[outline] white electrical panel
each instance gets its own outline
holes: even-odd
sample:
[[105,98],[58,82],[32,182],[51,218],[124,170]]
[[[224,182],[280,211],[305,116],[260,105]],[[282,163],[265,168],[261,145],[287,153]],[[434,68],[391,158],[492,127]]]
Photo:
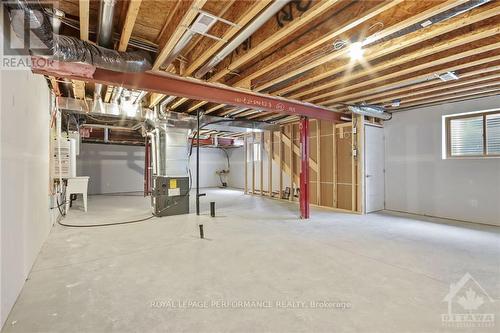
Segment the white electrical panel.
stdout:
[[69,139],[65,138],[53,138],[51,148],[51,174],[53,178],[67,178],[71,177],[71,143]]

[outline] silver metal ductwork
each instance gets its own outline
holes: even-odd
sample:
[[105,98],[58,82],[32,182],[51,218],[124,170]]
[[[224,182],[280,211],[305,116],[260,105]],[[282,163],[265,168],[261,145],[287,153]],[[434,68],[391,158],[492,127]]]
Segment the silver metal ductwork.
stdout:
[[143,121],[149,118],[149,114],[151,110],[143,108],[139,104],[129,103],[125,103],[121,105],[110,103],[105,103],[100,99],[94,101],[93,105],[86,102],[87,101],[72,98],[62,97],[58,97],[57,100],[59,109],[74,113],[117,117],[121,119],[135,119],[139,121]]
[[247,39],[265,23],[270,19],[277,13],[287,4],[292,0],[277,0],[268,7],[256,18],[249,24],[230,42],[221,50],[209,61],[202,67],[196,72],[195,77],[200,78],[213,69],[214,67]]
[[[174,112],[163,112],[160,117],[152,109],[146,108],[132,100],[126,103],[117,104],[101,102],[101,108],[93,107],[83,100],[65,97],[58,97],[57,102],[60,109],[64,111],[73,113],[108,116],[123,119],[135,120],[139,122],[148,122],[153,123],[157,121],[163,122],[170,127],[186,129],[195,129],[197,125],[196,116]],[[240,119],[236,119],[205,115],[201,115],[201,122],[202,127],[209,129],[239,132],[243,129],[254,129],[275,131],[279,131],[279,125],[260,121],[253,121]]]
[[157,216],[163,216],[183,214],[189,214],[189,192],[190,188],[189,165],[189,129],[173,127],[171,123],[164,121],[158,121],[154,123],[155,129],[148,133],[151,141],[151,159],[153,173],[152,178],[153,183],[151,199],[153,214]]
[[51,19],[44,9],[40,4],[24,0],[17,0],[19,1],[3,3],[9,12],[12,27],[17,36],[23,39],[25,34],[25,29],[29,27],[31,36],[30,41],[31,48],[30,50],[31,54],[65,62],[80,62],[89,64],[99,68],[122,72],[142,72],[151,69],[151,60],[148,54],[142,51],[132,52],[121,52],[101,47],[74,37],[58,35],[53,33],[53,28],[51,23]]
[[174,177],[187,177],[189,172],[189,167],[188,163],[189,155],[189,129],[177,128],[172,126],[167,122],[160,121],[155,124],[156,127],[154,133],[155,145],[157,149],[152,153],[155,153],[157,176]]
[[101,0],[100,3],[99,14],[98,27],[97,44],[104,47],[109,48],[113,48],[113,30],[114,14],[115,10],[116,0]]
[[388,120],[391,118],[391,114],[387,112],[385,112],[385,108],[383,107],[378,106],[374,105],[347,105],[348,109],[353,113],[377,118],[384,120]]

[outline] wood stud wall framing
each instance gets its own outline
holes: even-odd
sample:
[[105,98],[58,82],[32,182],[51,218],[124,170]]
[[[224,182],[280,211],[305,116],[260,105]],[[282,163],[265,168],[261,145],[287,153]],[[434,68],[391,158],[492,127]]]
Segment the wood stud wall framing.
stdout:
[[[340,124],[335,124],[326,121],[310,120],[310,151],[311,155],[309,160],[310,184],[310,205],[346,212],[363,213],[364,189],[363,143],[365,118],[359,115],[351,122]],[[252,169],[245,170],[246,184],[251,171],[251,180],[254,186],[250,192],[245,187],[245,193],[263,195],[274,199],[298,202],[295,189],[299,187],[298,179],[300,172],[300,148],[296,149],[298,144],[299,130],[297,123],[282,125],[280,131],[245,134],[245,166]],[[253,158],[258,155],[255,149],[260,149],[260,161],[247,162],[249,153]],[[365,120],[371,123],[377,122],[372,118]],[[285,196],[287,187],[290,192],[290,197]],[[273,177],[277,177],[277,182],[273,185]],[[357,130],[353,134],[353,122]],[[356,149],[356,156],[352,153]]]

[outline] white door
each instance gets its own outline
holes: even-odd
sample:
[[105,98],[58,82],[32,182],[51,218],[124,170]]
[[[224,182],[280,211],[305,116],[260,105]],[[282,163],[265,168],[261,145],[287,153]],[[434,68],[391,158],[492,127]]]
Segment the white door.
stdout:
[[384,155],[384,139],[383,128],[367,125],[365,127],[365,201],[366,213],[377,211],[384,209],[385,194]]

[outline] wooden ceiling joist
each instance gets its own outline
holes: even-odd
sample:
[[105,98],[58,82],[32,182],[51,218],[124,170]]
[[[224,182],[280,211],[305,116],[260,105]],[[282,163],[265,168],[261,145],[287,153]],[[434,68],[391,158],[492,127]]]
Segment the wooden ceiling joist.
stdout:
[[406,107],[404,106],[415,104],[419,102],[438,97],[443,97],[447,96],[451,94],[464,94],[477,91],[491,90],[494,87],[498,87],[500,84],[500,82],[497,77],[490,80],[481,84],[473,83],[470,85],[462,88],[456,89],[445,87],[441,90],[430,93],[426,93],[417,95],[411,98],[408,98],[401,101],[400,107]]
[[80,35],[80,39],[86,41],[90,40],[89,39],[89,0],[80,0],[79,3],[79,17]]
[[[337,15],[333,15],[327,20],[300,38],[309,41],[305,46],[299,47],[304,43],[300,41],[288,45],[260,61],[256,65],[251,67],[240,74],[240,79],[233,84],[239,86],[245,85],[250,86],[250,81],[271,71],[286,63],[303,56],[324,44],[328,42],[332,42],[337,37],[379,14],[384,11],[402,2],[403,1],[386,1],[374,6],[372,1],[359,1],[343,9]],[[352,14],[354,13],[362,13],[361,17]]]
[[[158,38],[159,41],[166,39],[166,43],[161,47],[153,66],[152,70],[159,70],[178,42],[184,33],[198,14],[198,10],[201,9],[207,0],[189,0],[187,1],[181,1],[177,2],[174,8],[174,11],[167,20],[166,24],[162,30],[161,34]],[[176,18],[174,14],[178,11],[185,11],[180,22],[173,22]],[[174,26],[174,23],[178,24]],[[160,99],[164,97],[162,95]]]
[[395,95],[391,98],[387,98],[371,99],[367,100],[367,103],[372,104],[391,104],[393,100],[398,99],[405,102],[408,100],[406,99],[417,95],[431,93],[445,89],[453,88],[457,88],[465,86],[472,84],[476,84],[492,80],[498,80],[500,83],[500,66],[497,66],[497,71],[490,75],[481,75],[468,80],[462,76],[460,76],[460,79],[455,81],[450,81],[444,82],[438,79],[437,81],[430,81],[435,84],[426,89],[419,89],[412,88],[401,94]]
[[[176,109],[189,100],[188,98],[179,98],[178,100],[171,105],[171,109],[174,110]],[[205,104],[209,102],[202,102],[200,106],[204,105]]]
[[111,99],[113,91],[113,87],[112,85],[108,85],[106,91],[104,98],[104,102],[109,103]]
[[217,116],[224,116],[229,115],[238,111],[241,112],[248,110],[248,108],[244,108],[234,107],[233,108],[229,108],[218,113],[217,112]]
[[[278,41],[302,27],[319,16],[324,11],[336,4],[339,0],[331,0],[327,1],[322,1],[314,7],[306,11],[304,14],[270,36],[238,58],[230,63],[229,67],[223,69],[208,79],[209,82],[214,82],[218,81],[233,70],[249,61],[262,52],[274,45]],[[180,99],[175,107],[178,107],[187,101],[187,99]],[[201,108],[207,102],[200,104]]]
[[400,108],[406,108],[425,105],[431,103],[440,102],[444,102],[464,98],[468,98],[476,96],[476,97],[481,96],[488,96],[498,94],[500,94],[500,84],[496,84],[498,85],[491,86],[485,89],[472,89],[468,91],[463,92],[453,93],[444,94],[438,97],[425,99],[404,105]]
[[209,114],[214,112],[226,106],[225,104],[219,104],[215,106],[210,108],[205,111],[205,114]]
[[[235,90],[242,95],[252,94],[262,99],[283,100],[275,96],[285,96],[287,105],[300,105],[300,108],[326,111],[329,118],[333,112],[336,120],[346,109],[345,104],[365,102],[384,106],[391,112],[417,107],[500,94],[500,1],[481,2],[471,8],[471,0],[377,0],[367,1],[345,0],[314,0],[303,6],[294,1],[283,7],[281,14],[288,13],[289,17],[281,21],[274,16],[266,22],[228,56],[223,59],[209,72],[207,82],[189,79],[276,0],[221,1],[217,0],[186,0],[169,2],[128,0],[121,2],[117,11],[120,39],[116,50],[127,51],[131,38],[159,48],[152,73],[120,74],[108,73],[113,79],[103,78],[103,69],[97,69],[93,77],[82,75],[68,75],[56,70],[37,71],[46,75],[56,95],[68,95],[66,90],[59,90],[58,80],[71,79],[73,90],[70,95],[82,100],[92,95],[93,84],[87,84],[83,80],[104,84],[103,100],[110,103],[114,87],[122,86],[131,89],[139,87],[148,92],[148,105],[152,108],[171,94],[179,97],[169,98],[168,108],[178,112],[192,113],[204,108],[206,114],[264,121],[272,121],[282,124],[297,121],[297,113],[290,109],[289,116],[283,115],[277,104],[270,108],[254,104],[255,100],[229,100],[222,90],[234,97]],[[90,25],[95,26],[98,11],[95,3],[85,0],[81,1],[61,0],[61,7],[68,17],[78,17],[80,31],[64,28],[64,33],[89,41]],[[207,33],[222,38],[218,40],[200,34],[191,39],[173,61],[172,52],[201,9],[227,21],[216,22]],[[349,42],[362,41],[364,54],[356,61],[349,56]],[[438,76],[452,70],[459,80],[443,81]],[[151,76],[169,76],[169,79],[151,78],[157,85],[143,81]],[[219,95],[209,94],[206,89],[214,89]],[[173,81],[177,82],[185,88],[176,87]],[[167,70],[168,74],[153,72]],[[308,116],[317,115],[313,110]],[[119,82],[126,79],[127,85]]]
[[[430,86],[441,85],[445,83],[435,76],[434,78],[421,82],[393,89],[382,91],[384,92],[375,93],[364,97],[367,102],[372,103],[381,103],[385,101],[392,100],[400,98],[404,98],[407,94],[411,94],[421,88],[425,88]],[[483,75],[500,70],[500,62],[493,62],[484,63],[475,67],[462,69],[459,73],[458,72],[460,79],[452,83],[446,82],[448,84],[461,84],[470,77],[482,76]]]
[[77,80],[73,80],[72,83],[73,90],[75,98],[78,99],[85,99],[85,82],[83,81]]
[[276,114],[277,113],[273,112],[267,111],[269,112],[260,112],[257,114],[251,115],[246,118],[251,119],[255,120],[272,114]]
[[128,0],[128,6],[125,21],[122,30],[118,50],[123,52],[127,50],[128,43],[132,34],[133,29],[138,15],[142,0]]
[[198,57],[190,64],[186,70],[186,75],[191,75],[196,70],[200,67],[212,57],[226,44],[226,41],[230,40],[240,31],[242,27],[246,26],[252,19],[266,7],[271,3],[271,0],[259,0],[251,7],[235,22],[236,26],[231,26],[222,37],[222,40],[216,42],[207,49]]
[[334,5],[341,0],[330,0],[326,1],[318,1],[313,7],[309,9],[301,16],[280,29],[274,34],[246,52],[241,56],[231,62],[229,66],[223,69],[211,77],[211,81],[218,81],[224,77],[224,76],[252,59],[260,53],[276,44],[279,41],[311,22]]
[[187,110],[188,113],[194,112],[200,108],[202,108],[200,107],[206,103],[203,101],[201,101],[196,103]]
[[[490,37],[500,33],[500,26],[493,24],[477,29],[465,34],[460,34],[451,39],[440,40],[438,43],[429,43],[425,45],[413,52],[396,57],[375,65],[364,68],[351,74],[334,79],[323,85],[307,90],[307,94],[303,92],[289,96],[295,98],[302,97],[303,101],[314,102],[331,95],[333,87],[339,86],[363,77],[375,76],[384,71],[393,68],[400,68],[406,64],[411,64],[413,62],[441,52],[455,48],[459,46],[463,46],[481,39]],[[430,62],[426,62],[420,67],[432,66]],[[323,93],[311,95],[311,91],[316,92],[326,91]],[[418,69],[412,66],[415,71]],[[312,95],[314,97],[307,97]]]
[[59,85],[55,77],[53,76],[48,76],[50,82],[55,95],[59,97],[60,96],[62,95],[60,90]]
[[[205,36],[201,35],[196,35],[193,40],[186,48],[183,52],[183,54],[188,55],[195,54],[194,50],[199,49],[199,45],[206,41],[207,39],[202,38]],[[221,18],[224,17],[229,10],[238,0],[227,0],[223,2],[223,6],[220,11],[217,12],[217,16]],[[218,36],[220,35],[216,33],[214,35]],[[183,75],[185,74],[180,74]]]
[[[432,25],[414,32],[407,35],[395,38],[386,42],[375,44],[366,48],[364,58],[366,62],[397,52],[405,48],[441,35],[467,25],[479,22],[493,16],[498,15],[498,9],[499,3],[491,5],[484,5],[465,15],[460,15],[446,21]],[[274,92],[277,95],[283,95],[332,76],[343,71],[352,66],[349,59],[345,59],[342,64],[335,62],[327,63],[316,68],[310,73],[287,86]],[[435,6],[404,21],[395,25],[400,29],[407,27],[436,15],[456,6],[456,1],[447,1],[439,5]],[[377,35],[384,37],[393,33],[393,27],[380,31]],[[311,88],[308,93],[312,90]]]
[[[79,2],[79,16],[80,38],[81,40],[88,41],[89,39],[89,15],[90,5],[89,0],[84,0]],[[85,82],[77,80],[72,80],[73,93],[76,99],[85,99]]]
[[499,54],[500,50],[500,42],[498,42],[478,49],[474,49],[459,53],[443,58],[436,60],[428,65],[434,67],[420,66],[415,66],[415,70],[408,68],[404,70],[392,73],[362,82],[341,88],[336,91],[336,94],[327,99],[318,102],[318,104],[328,106],[343,103],[354,98],[357,100],[362,96],[368,93],[373,89],[379,89],[387,85],[413,81],[418,77],[429,77],[436,74],[448,72],[452,68],[459,64],[468,65],[468,60],[463,58],[483,56],[490,51],[497,49],[495,53]]
[[[239,113],[234,116],[238,118],[243,118],[257,113],[261,113],[261,111],[252,109],[242,112]],[[248,119],[250,119],[249,117]]]
[[462,95],[458,97],[447,99],[438,99],[437,101],[431,102],[431,101],[424,103],[406,107],[400,109],[390,111],[392,112],[404,111],[407,110],[417,108],[427,107],[446,104],[451,103],[459,102],[469,100],[474,100],[485,97],[496,96],[500,94],[500,90],[489,92],[484,93],[468,95],[466,96]]
[[157,105],[165,96],[165,95],[157,93],[152,93],[150,94],[149,107],[151,108]]
[[[256,91],[262,91],[280,82],[287,80],[314,68],[322,64],[337,58],[344,57],[348,54],[348,49],[346,48],[342,50],[334,52],[334,51],[315,60],[303,65],[296,69],[287,71],[278,77],[255,88]],[[356,17],[348,22],[333,33],[331,35],[332,39],[342,35],[347,31],[354,28],[379,14],[401,3],[404,0],[396,0],[394,1],[386,1],[376,6],[371,8],[361,15],[361,17]],[[385,34],[380,33],[381,37],[390,35],[386,32]],[[373,3],[369,1],[368,3]]]
[[153,65],[153,70],[158,70],[162,66],[164,62],[172,51],[186,30],[190,25],[198,13],[198,10],[201,9],[207,0],[194,0],[190,1],[182,1],[179,8],[180,11],[180,7],[187,7],[185,10],[184,15],[178,24],[170,29],[167,28],[164,32],[165,36],[170,36],[165,44],[161,48]]
[[[417,80],[421,80],[427,78],[437,72],[443,73],[450,71],[457,71],[462,69],[500,60],[500,49],[497,49],[492,56],[488,55],[487,56],[480,54],[473,56],[474,52],[472,51],[467,51],[471,59],[467,59],[464,61],[456,61],[439,67],[439,70],[433,68],[414,73],[412,76],[401,80],[394,80],[390,82],[382,83],[378,84],[373,88],[342,95],[342,97],[338,97],[324,102],[323,105],[337,105],[340,101],[351,104],[359,101],[363,101],[366,96],[369,96],[374,93],[389,89],[394,86],[398,86],[406,83],[409,84]],[[492,49],[500,47],[500,43],[496,43],[493,45],[486,46],[482,49]],[[487,51],[486,54],[490,54]]]

